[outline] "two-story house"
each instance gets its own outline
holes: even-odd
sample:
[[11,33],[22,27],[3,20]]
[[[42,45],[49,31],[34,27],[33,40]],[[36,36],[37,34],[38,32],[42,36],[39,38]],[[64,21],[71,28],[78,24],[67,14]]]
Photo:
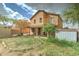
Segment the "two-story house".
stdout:
[[30,20],[31,20],[31,22],[30,27],[34,35],[43,35],[44,33],[42,30],[43,26],[47,23],[49,22],[55,25],[57,29],[58,28],[62,28],[62,20],[59,14],[50,13],[43,10],[40,10],[38,11],[32,16]]

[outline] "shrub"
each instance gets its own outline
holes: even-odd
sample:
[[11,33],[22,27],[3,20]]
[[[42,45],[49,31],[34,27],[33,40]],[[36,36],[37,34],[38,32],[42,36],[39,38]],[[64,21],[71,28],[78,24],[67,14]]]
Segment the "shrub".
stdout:
[[47,41],[55,44],[60,46],[67,47],[73,47],[75,43],[73,42],[67,41],[63,39],[62,40],[56,39],[58,38],[49,37]]
[[48,23],[46,24],[45,24],[43,28],[43,32],[46,32],[47,33],[47,37],[50,37],[51,35],[52,32],[54,34],[52,35],[53,37],[56,30],[56,28],[54,24]]

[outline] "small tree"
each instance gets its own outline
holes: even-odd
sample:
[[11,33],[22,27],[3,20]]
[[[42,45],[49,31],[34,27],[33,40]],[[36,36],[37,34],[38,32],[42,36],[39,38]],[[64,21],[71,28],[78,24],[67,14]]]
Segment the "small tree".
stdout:
[[[55,33],[56,29],[55,25],[50,23],[48,23],[43,27],[43,31],[47,33],[47,37],[50,37],[51,35],[51,33]],[[54,36],[54,35],[53,34],[53,36]]]
[[0,15],[0,21],[4,24],[2,25],[7,25],[4,23],[10,20],[6,17],[4,16],[2,16]]
[[6,26],[6,22],[8,22],[12,21],[13,23],[16,22],[16,19],[9,18],[6,16],[1,16],[0,14],[0,22],[2,22],[4,26],[5,24]]

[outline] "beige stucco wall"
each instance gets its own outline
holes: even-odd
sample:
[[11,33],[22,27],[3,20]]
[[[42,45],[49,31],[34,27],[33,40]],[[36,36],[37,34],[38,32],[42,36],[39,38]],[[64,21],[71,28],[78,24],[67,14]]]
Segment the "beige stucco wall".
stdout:
[[52,24],[57,25],[58,25],[58,16],[54,15],[49,15],[50,19],[49,19]]
[[[60,17],[61,16],[53,15],[49,15],[49,19],[51,23],[52,21],[52,24],[56,25],[57,28],[62,28],[63,24],[62,25],[62,21]],[[51,18],[52,16],[52,20]]]
[[[43,15],[44,13],[43,12],[39,12],[38,14],[34,16],[31,20],[31,25],[34,26],[38,26],[38,27],[43,25]],[[40,18],[42,18],[42,23],[40,23]],[[34,20],[36,20],[36,23],[34,25]]]
[[[45,24],[49,22],[51,22],[57,26],[57,28],[62,28],[62,22],[60,17],[56,15],[49,15],[43,12],[37,12],[39,13],[35,15],[31,20],[31,27],[41,27]],[[40,18],[42,18],[42,23],[40,23]],[[35,25],[34,23],[34,18],[36,21]],[[51,18],[52,16],[52,20]]]

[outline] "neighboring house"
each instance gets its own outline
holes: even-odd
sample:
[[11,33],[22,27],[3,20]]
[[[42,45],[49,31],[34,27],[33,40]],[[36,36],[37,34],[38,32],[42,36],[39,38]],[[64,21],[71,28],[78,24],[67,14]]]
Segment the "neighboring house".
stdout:
[[[15,25],[14,23],[11,29],[11,31],[12,35],[16,35],[15,36],[20,34],[20,29],[17,25],[15,22]],[[26,27],[23,27],[25,28],[21,29],[23,35],[32,35],[33,34],[30,28]],[[24,21],[25,21],[25,20],[24,19]],[[21,25],[21,24],[20,23],[20,25]]]
[[55,25],[57,29],[58,28],[62,28],[63,24],[62,26],[62,20],[59,14],[51,13],[47,12],[43,10],[38,10],[40,11],[36,12],[36,14],[32,16],[30,20],[31,22],[30,27],[34,35],[44,35],[45,34],[42,30],[43,26],[48,23],[50,22],[51,23]]
[[[22,29],[23,36],[24,35],[32,35],[32,30],[31,32],[30,28],[26,28]],[[20,33],[20,29],[18,28],[15,28],[11,29],[12,36],[13,35],[19,35]]]
[[57,29],[59,30],[55,33],[55,37],[61,40],[64,40],[76,42],[79,41],[79,31],[76,29]]

